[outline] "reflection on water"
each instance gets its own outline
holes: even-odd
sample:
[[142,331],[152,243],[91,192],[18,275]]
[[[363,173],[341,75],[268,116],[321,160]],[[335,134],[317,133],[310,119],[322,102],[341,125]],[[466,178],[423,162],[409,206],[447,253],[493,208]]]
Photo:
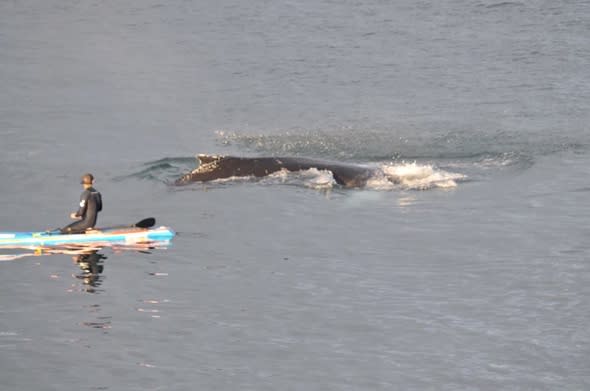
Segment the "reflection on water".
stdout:
[[120,254],[124,252],[138,252],[144,254],[150,254],[154,250],[167,249],[170,244],[169,240],[164,241],[151,241],[129,244],[122,244],[118,243],[108,244],[72,244],[47,247],[2,247],[2,251],[12,251],[12,253],[0,254],[0,261],[13,261],[29,257],[33,257],[59,255],[71,255],[74,264],[78,266],[79,272],[72,275],[76,280],[81,282],[82,284],[79,290],[88,293],[100,293],[99,288],[104,278],[105,260],[109,258],[104,254],[104,250],[109,250],[114,254]]
[[90,315],[97,317],[94,321],[85,321],[80,324],[84,326],[96,329],[102,329],[106,331],[112,328],[111,324],[112,316],[99,316],[102,309],[99,304],[93,304],[86,307]]
[[[110,304],[105,306],[109,301],[98,295],[105,292],[103,285],[108,264],[113,258],[124,253],[131,253],[151,254],[156,250],[167,249],[171,243],[170,239],[163,241],[146,241],[130,243],[71,244],[47,247],[0,247],[0,261],[13,261],[22,260],[32,257],[50,257],[56,255],[66,256],[66,260],[71,260],[74,266],[74,271],[71,275],[73,280],[70,286],[65,288],[67,293],[84,296],[72,299],[76,301],[81,300],[83,311],[76,317],[75,324],[83,328],[92,329],[102,334],[109,334],[113,326],[112,308]],[[161,317],[159,305],[168,301],[152,298],[142,301],[143,305],[135,310],[151,318],[156,319]],[[60,279],[59,272],[49,275],[53,279]],[[93,345],[88,342],[84,342],[88,348]],[[153,275],[167,275],[167,273],[156,273]],[[91,296],[86,295],[88,292]]]
[[78,279],[81,280],[86,288],[84,290],[89,293],[96,293],[96,289],[101,285],[102,276],[101,275],[104,269],[104,260],[108,258],[97,250],[93,250],[88,253],[74,255],[72,258],[75,263],[79,266],[81,272],[74,276]]

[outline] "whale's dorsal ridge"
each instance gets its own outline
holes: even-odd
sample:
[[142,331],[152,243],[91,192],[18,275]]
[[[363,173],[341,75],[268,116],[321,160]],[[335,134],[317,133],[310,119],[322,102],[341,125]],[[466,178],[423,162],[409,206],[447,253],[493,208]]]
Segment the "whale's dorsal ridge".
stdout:
[[249,176],[262,177],[281,170],[293,172],[307,170],[311,168],[331,171],[334,179],[338,184],[348,188],[364,186],[369,177],[373,174],[374,170],[364,166],[345,163],[325,161],[320,159],[293,157],[239,157],[219,155],[197,154],[199,166],[192,171],[178,179],[175,183],[180,185],[192,182],[201,182],[234,177],[245,177]]
[[217,155],[198,154],[197,156],[196,156],[199,161],[200,164],[205,164],[220,160],[223,156]]

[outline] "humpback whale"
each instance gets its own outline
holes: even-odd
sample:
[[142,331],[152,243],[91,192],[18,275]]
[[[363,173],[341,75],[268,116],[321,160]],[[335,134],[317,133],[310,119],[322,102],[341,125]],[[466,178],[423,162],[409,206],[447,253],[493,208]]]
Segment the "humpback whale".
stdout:
[[347,188],[355,188],[364,186],[369,178],[375,173],[376,169],[367,166],[300,157],[242,157],[198,154],[199,166],[192,171],[184,175],[175,181],[175,185],[182,185],[194,182],[204,182],[219,179],[235,177],[245,177],[249,176],[262,177],[283,170],[294,172],[314,168],[320,170],[327,170],[331,172],[336,183]]

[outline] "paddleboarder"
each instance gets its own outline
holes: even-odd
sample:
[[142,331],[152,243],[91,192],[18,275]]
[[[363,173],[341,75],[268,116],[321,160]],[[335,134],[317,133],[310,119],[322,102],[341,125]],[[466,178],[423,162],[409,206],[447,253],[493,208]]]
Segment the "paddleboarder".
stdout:
[[93,174],[87,173],[81,177],[81,183],[84,190],[80,197],[79,209],[75,212],[70,213],[70,217],[76,221],[61,229],[60,228],[61,233],[67,234],[82,233],[95,227],[98,213],[102,210],[102,201],[101,194],[93,187],[94,181]]

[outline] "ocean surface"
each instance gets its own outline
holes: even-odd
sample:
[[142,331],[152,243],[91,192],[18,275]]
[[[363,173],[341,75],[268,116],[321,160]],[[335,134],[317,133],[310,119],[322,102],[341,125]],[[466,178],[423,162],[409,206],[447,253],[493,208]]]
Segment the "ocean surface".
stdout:
[[[80,175],[92,171],[105,205],[98,226],[129,224],[151,216],[179,233],[170,246],[146,251],[103,249],[93,268],[76,262],[71,254],[48,255],[30,250],[0,250],[0,390],[590,390],[590,3],[586,1],[394,1],[372,0],[133,1],[3,0],[0,7],[0,231],[39,231],[65,225],[78,204]],[[383,167],[395,180],[376,178],[361,189],[344,189],[333,183],[330,172],[312,170],[257,179],[245,178],[175,187],[172,181],[197,166],[197,153],[245,156],[302,156]]]

